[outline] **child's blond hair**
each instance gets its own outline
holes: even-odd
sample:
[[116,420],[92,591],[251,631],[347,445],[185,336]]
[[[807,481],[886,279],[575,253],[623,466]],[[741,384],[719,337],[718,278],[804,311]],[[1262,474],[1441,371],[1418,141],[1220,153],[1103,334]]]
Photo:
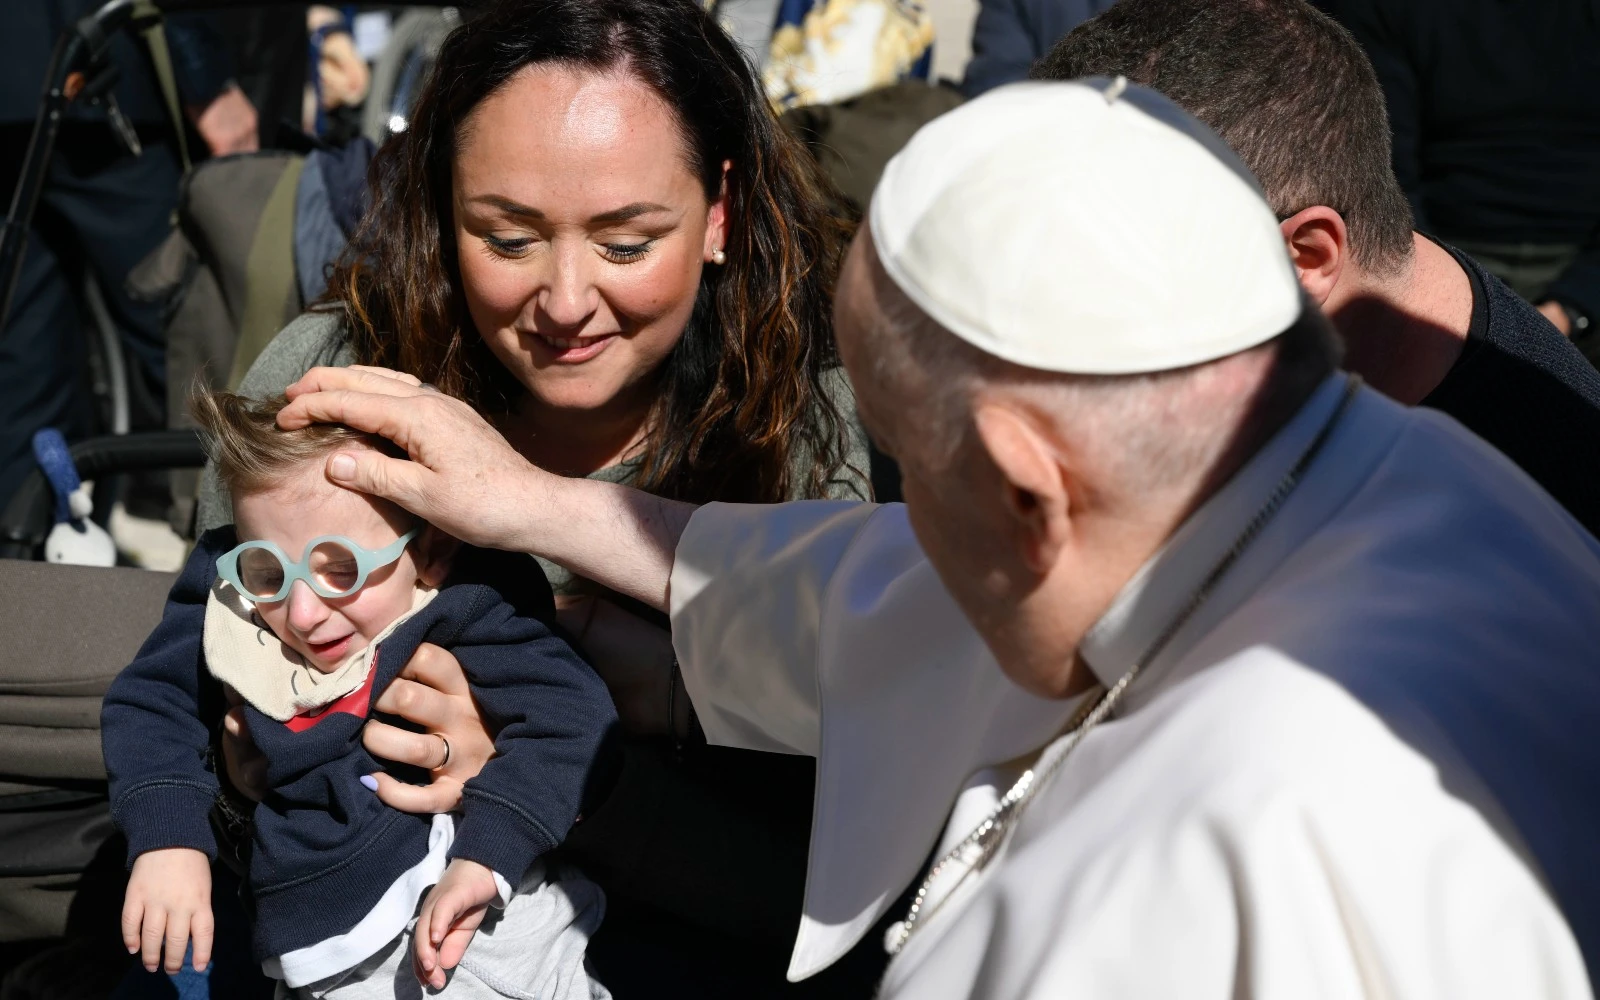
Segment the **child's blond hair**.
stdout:
[[316,423],[292,431],[278,428],[276,414],[289,402],[283,394],[257,400],[233,392],[196,387],[189,406],[205,441],[206,449],[222,481],[232,495],[257,493],[283,483],[293,470],[349,445],[362,445],[392,454],[400,454],[394,445],[381,438],[340,424]]

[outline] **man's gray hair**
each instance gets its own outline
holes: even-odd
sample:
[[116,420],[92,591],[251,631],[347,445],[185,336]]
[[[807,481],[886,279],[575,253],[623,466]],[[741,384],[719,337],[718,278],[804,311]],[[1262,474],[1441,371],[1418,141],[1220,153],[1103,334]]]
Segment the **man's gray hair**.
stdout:
[[[1301,316],[1290,328],[1266,344],[1234,356],[1175,370],[1133,375],[1074,375],[1023,368],[985,353],[948,332],[900,293],[880,270],[880,322],[873,353],[874,377],[880,384],[896,386],[922,408],[918,447],[933,466],[947,466],[973,430],[973,403],[984,393],[1002,394],[1045,413],[1070,430],[1074,443],[1092,455],[1106,485],[1130,496],[1188,485],[1216,467],[1231,447],[1258,448],[1338,364],[1339,344],[1330,323],[1303,294]],[[1264,351],[1274,352],[1270,371],[1254,390],[1236,391],[1232,359]]]

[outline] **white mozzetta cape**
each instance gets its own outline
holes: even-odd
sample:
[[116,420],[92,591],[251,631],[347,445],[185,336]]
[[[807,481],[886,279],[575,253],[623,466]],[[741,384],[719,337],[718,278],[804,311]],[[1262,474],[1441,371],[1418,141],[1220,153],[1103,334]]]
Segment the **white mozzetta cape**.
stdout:
[[[1544,879],[1584,935],[1600,898],[1600,866],[1595,865],[1595,735],[1600,723],[1600,547],[1527,477],[1446,417],[1403,409],[1363,389],[1294,494],[1198,613],[1030,804],[1003,855],[919,929],[888,969],[882,996],[1028,998],[1589,997],[1583,959]],[[806,904],[789,976],[804,979],[844,955],[916,878],[931,849],[957,841],[1078,707],[1031,697],[1006,680],[917,547],[902,507],[823,502],[774,506],[711,505],[696,514],[678,548],[672,586],[673,636],[691,697],[712,743],[819,757]],[[1087,638],[1081,652],[1103,682],[1112,683],[1170,619],[1324,424],[1343,388],[1337,376],[1139,572]]]

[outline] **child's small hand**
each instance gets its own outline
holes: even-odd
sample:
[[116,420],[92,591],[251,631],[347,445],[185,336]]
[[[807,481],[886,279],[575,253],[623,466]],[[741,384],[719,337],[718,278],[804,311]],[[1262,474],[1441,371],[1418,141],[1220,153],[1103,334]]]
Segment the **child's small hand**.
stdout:
[[196,971],[204,971],[209,962],[213,941],[214,925],[210,902],[211,883],[210,862],[203,852],[188,848],[171,848],[145,852],[136,859],[127,888],[121,920],[122,939],[130,954],[139,953],[144,967],[152,973],[162,966],[163,941],[166,945],[164,970],[171,975],[180,971],[190,937],[194,946],[192,964]]
[[420,982],[436,989],[446,985],[446,970],[453,969],[461,960],[473,935],[482,922],[488,905],[499,897],[499,893],[492,871],[479,863],[458,858],[452,860],[440,880],[430,891],[424,902],[414,933],[415,951],[414,969]]

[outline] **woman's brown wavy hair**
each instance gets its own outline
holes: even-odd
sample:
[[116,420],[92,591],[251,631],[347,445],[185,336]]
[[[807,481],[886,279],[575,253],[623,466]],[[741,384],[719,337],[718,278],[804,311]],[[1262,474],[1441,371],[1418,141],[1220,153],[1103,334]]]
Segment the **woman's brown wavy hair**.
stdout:
[[793,496],[822,496],[845,462],[845,420],[823,392],[823,374],[838,363],[831,330],[831,295],[848,232],[830,211],[815,161],[779,126],[742,53],[694,0],[503,0],[456,29],[445,42],[407,127],[377,153],[371,175],[372,206],[330,279],[329,302],[347,313],[357,361],[407,371],[493,416],[508,412],[525,390],[490,352],[470,319],[462,292],[452,212],[452,162],[460,126],[479,103],[530,64],[556,64],[596,71],[624,70],[651,88],[675,111],[689,163],[712,201],[723,183],[721,164],[732,161],[727,181],[730,216],[725,266],[706,266],[691,319],[663,368],[634,485],[660,495],[694,501],[778,502]]

